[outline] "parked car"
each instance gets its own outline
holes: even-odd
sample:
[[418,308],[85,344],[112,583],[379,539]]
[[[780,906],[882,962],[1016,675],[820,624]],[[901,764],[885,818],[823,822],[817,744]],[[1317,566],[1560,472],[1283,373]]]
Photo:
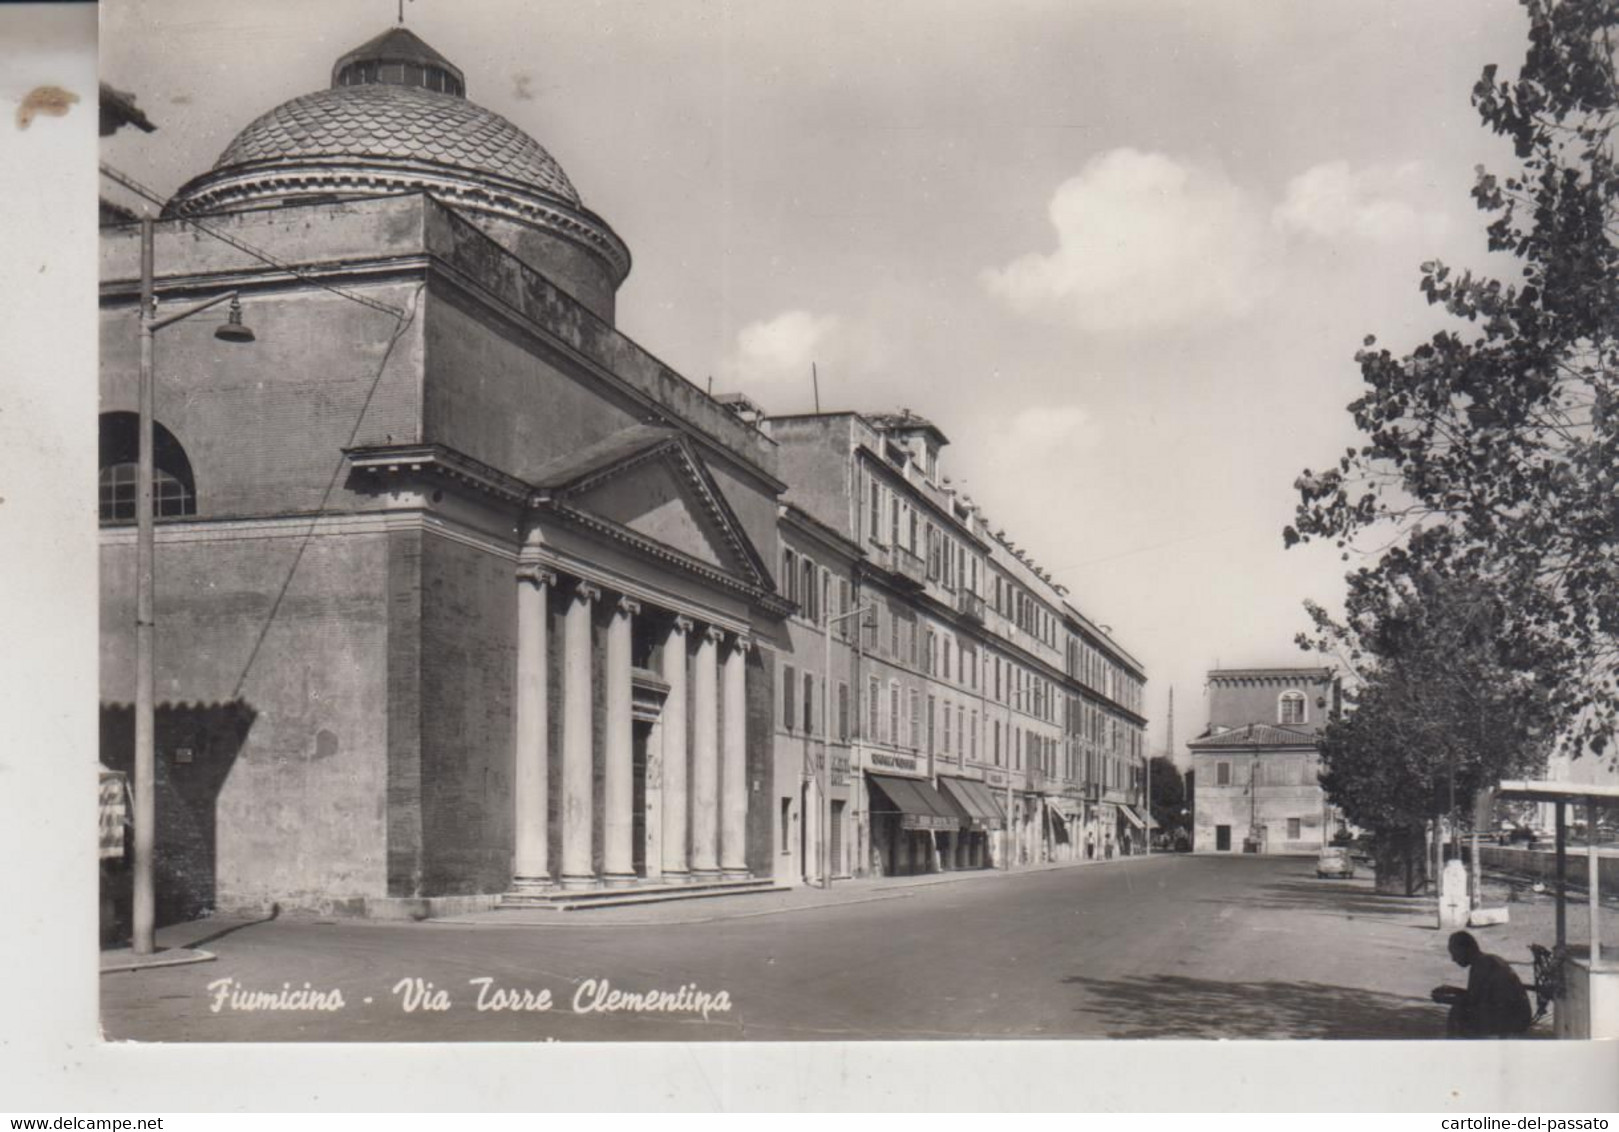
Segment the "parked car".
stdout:
[[1354,878],[1355,868],[1349,849],[1341,846],[1330,846],[1323,849],[1319,856],[1316,870],[1318,878]]

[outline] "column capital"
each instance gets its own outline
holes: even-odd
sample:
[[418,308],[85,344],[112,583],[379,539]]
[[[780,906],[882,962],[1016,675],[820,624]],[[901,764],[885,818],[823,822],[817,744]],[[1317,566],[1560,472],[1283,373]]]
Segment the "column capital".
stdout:
[[516,579],[520,582],[527,582],[539,588],[556,585],[557,575],[552,571],[544,567],[536,565],[520,565],[516,571]]
[[576,583],[573,593],[575,599],[592,604],[602,596],[600,588],[582,579]]
[[729,633],[730,643],[733,651],[746,655],[754,645],[754,639],[750,634],[742,633]]
[[709,625],[704,627],[702,635],[706,638],[708,642],[717,646],[723,643],[726,634],[725,630],[717,626]]
[[672,618],[670,629],[671,633],[677,633],[683,635],[688,634],[694,626],[693,620],[681,615],[677,615]]
[[630,616],[638,615],[641,611],[642,607],[640,602],[625,596],[620,596],[615,603],[615,613]]

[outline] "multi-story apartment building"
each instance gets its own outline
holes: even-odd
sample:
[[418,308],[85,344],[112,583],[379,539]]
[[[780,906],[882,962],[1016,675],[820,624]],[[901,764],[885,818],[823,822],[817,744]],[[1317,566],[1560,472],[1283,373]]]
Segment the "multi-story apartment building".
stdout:
[[853,867],[849,771],[855,682],[854,646],[859,630],[855,618],[844,616],[852,610],[859,546],[797,507],[780,507],[777,591],[798,606],[786,625],[787,639],[776,654],[778,701],[774,715],[776,788],[774,836],[776,879],[808,881],[821,878],[823,838],[827,840],[824,856],[832,876],[848,875]]
[[[908,412],[882,415],[843,412],[766,418],[760,424],[776,442],[790,509],[840,537],[856,554],[846,603],[839,585],[834,617],[860,610],[848,660],[851,687],[846,827],[833,835],[853,852],[846,862],[853,873],[895,874],[1071,858],[1144,847],[1143,772],[1142,666],[1066,600],[1066,592],[940,476],[940,452],[949,441],[933,423]],[[788,665],[817,664],[800,650],[813,642],[794,635]],[[782,526],[784,557],[804,535],[791,520]],[[786,763],[798,757],[783,725],[777,731]],[[788,782],[792,768],[778,767],[777,781]]]
[[1323,848],[1338,824],[1319,782],[1319,735],[1338,700],[1338,683],[1332,669],[1322,667],[1219,669],[1208,672],[1209,724],[1204,733],[1188,743],[1195,776],[1194,849],[1199,852],[1310,853]]

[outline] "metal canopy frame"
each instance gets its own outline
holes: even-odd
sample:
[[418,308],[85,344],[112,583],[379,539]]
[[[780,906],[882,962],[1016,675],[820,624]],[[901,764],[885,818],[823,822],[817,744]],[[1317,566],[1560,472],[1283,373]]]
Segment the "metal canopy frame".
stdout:
[[1584,804],[1588,809],[1587,838],[1589,926],[1589,961],[1593,969],[1602,964],[1600,945],[1600,880],[1596,812],[1599,808],[1619,807],[1619,785],[1587,785],[1539,780],[1505,780],[1494,791],[1497,799],[1522,800],[1551,803],[1555,806],[1556,912],[1556,942],[1559,947],[1566,946],[1566,873],[1567,831],[1566,808],[1569,804]]

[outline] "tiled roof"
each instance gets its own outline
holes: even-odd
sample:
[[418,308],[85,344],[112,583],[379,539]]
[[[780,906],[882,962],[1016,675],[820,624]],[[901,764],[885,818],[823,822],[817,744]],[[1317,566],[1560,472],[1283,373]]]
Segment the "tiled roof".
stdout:
[[249,162],[314,157],[385,158],[421,161],[509,178],[578,206],[577,192],[558,163],[538,142],[501,116],[462,98],[415,87],[375,84],[324,89],[286,102],[258,118],[241,132],[214,163],[215,171]]
[[1206,734],[1191,741],[1188,746],[1193,749],[1237,747],[1290,747],[1313,746],[1318,742],[1318,734],[1311,730],[1260,723],[1252,723],[1244,726],[1213,734]]
[[1326,681],[1332,677],[1333,671],[1330,667],[1312,666],[1300,667],[1242,668],[1209,670],[1206,678],[1211,681],[1226,679],[1278,679],[1296,681]]

